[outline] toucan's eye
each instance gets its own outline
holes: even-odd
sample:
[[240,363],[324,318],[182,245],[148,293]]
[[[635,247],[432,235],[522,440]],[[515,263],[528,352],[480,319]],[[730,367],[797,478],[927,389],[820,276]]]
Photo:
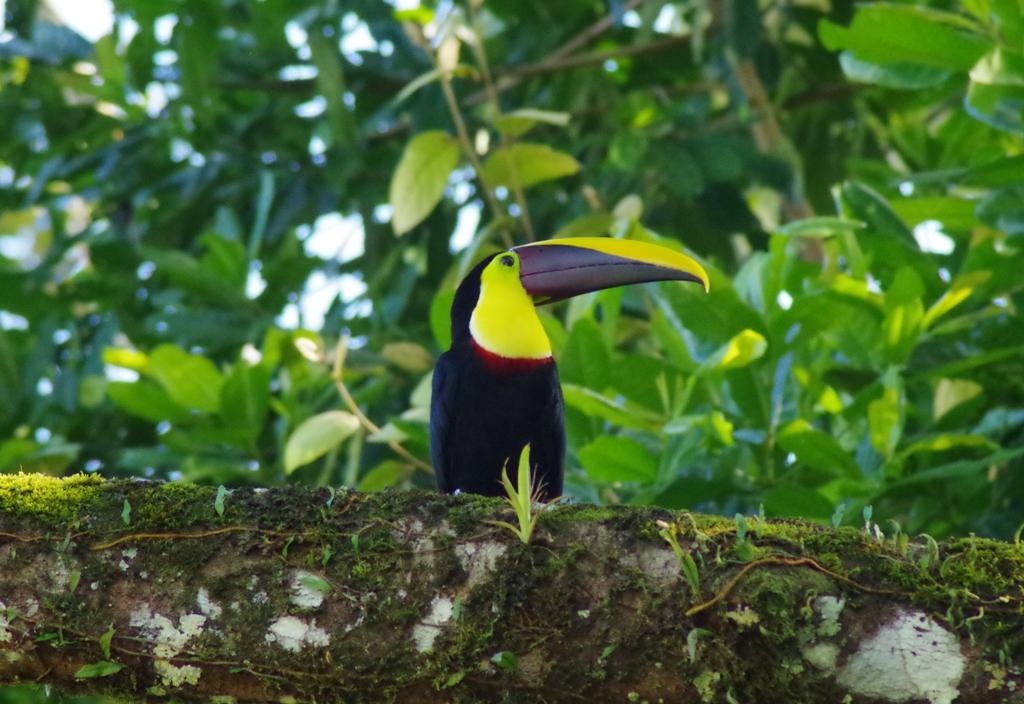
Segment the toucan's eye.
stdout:
[[514,257],[510,255],[503,255],[500,261],[503,266],[508,267],[513,267],[515,263]]

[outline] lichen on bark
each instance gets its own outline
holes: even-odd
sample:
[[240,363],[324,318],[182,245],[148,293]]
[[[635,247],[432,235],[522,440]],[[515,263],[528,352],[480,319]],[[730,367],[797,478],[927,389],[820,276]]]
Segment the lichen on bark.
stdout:
[[[564,505],[545,511],[532,543],[526,546],[492,521],[515,519],[501,500],[417,492],[363,494],[294,488],[230,491],[218,513],[215,489],[182,484],[0,475],[0,683],[42,680],[58,687],[152,698],[374,702],[542,701],[759,702],[877,701],[1021,702],[1024,690],[1024,547],[969,537],[938,546],[881,539],[860,529],[833,530],[805,522],[748,520],[745,537],[729,519],[655,509]],[[881,695],[877,656],[888,648],[900,657],[880,660],[891,666]],[[694,561],[698,590],[680,572],[684,554]],[[663,539],[664,526],[672,527],[679,554]]]

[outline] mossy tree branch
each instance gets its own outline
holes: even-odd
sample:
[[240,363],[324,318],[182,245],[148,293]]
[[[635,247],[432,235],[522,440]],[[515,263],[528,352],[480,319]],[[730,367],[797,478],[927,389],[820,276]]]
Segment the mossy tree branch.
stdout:
[[[0,683],[39,681],[70,691],[99,691],[133,697],[368,702],[540,701],[791,702],[1024,702],[1024,546],[971,538],[939,545],[884,539],[861,529],[832,530],[801,522],[726,519],[643,508],[559,506],[545,512],[529,546],[490,521],[514,520],[506,504],[490,499],[396,492],[369,495],[297,488],[237,489],[218,501],[216,489],[189,485],[0,475]],[[686,578],[680,571],[683,555],[693,561]]]

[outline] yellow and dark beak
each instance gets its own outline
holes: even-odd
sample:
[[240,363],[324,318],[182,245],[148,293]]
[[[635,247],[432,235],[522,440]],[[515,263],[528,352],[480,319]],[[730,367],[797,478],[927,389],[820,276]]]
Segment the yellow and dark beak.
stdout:
[[631,284],[667,280],[693,281],[709,290],[709,279],[701,265],[691,257],[667,248],[644,242],[603,237],[575,237],[549,240],[518,246],[511,249],[519,256],[520,266],[519,276],[523,287],[529,295],[535,298],[537,304],[549,303],[589,292]]

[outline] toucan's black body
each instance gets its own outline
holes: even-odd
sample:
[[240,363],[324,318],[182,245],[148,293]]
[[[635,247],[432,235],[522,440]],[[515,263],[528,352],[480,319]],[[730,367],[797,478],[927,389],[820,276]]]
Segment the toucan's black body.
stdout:
[[562,491],[565,442],[562,393],[554,360],[532,361],[502,360],[482,349],[472,339],[469,328],[469,318],[478,296],[480,272],[492,257],[480,263],[466,278],[457,291],[452,310],[452,347],[439,358],[434,372],[431,411],[431,453],[439,489],[447,493],[466,492],[488,495],[503,495],[500,470],[508,463],[510,477],[514,477],[523,446],[529,444],[534,481],[544,501],[557,497]]
[[544,501],[561,494],[565,443],[562,394],[554,361],[527,368],[501,367],[489,364],[470,343],[456,344],[440,358],[435,370],[432,408],[431,449],[439,488],[447,493],[466,492],[488,495],[504,495],[499,472],[507,463],[509,476],[514,479],[519,457],[524,446],[529,444],[532,473]]
[[510,478],[515,476],[523,446],[529,445],[534,490],[546,501],[562,494],[565,441],[562,393],[549,341],[533,306],[609,287],[660,280],[694,281],[708,287],[707,276],[700,264],[681,253],[648,243],[608,238],[583,237],[530,243],[490,256],[476,266],[458,286],[451,309],[452,345],[439,359],[434,372],[430,427],[431,455],[440,490],[503,496],[502,471],[507,467]]

